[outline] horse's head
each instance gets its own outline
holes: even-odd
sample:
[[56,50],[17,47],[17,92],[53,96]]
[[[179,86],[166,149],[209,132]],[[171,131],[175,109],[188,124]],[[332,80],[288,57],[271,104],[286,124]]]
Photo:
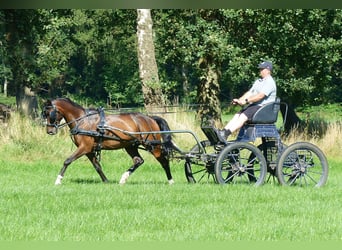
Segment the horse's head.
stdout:
[[44,103],[42,111],[42,118],[45,119],[46,123],[46,130],[49,135],[53,135],[57,134],[60,123],[63,118],[63,117],[51,100],[49,100]]

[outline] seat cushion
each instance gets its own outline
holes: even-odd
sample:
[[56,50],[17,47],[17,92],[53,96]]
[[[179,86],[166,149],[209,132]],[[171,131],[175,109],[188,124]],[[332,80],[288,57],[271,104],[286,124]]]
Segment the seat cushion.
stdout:
[[271,124],[276,122],[277,121],[278,113],[280,109],[280,100],[278,97],[275,102],[269,103],[261,107],[254,115],[252,119],[249,123],[256,124]]

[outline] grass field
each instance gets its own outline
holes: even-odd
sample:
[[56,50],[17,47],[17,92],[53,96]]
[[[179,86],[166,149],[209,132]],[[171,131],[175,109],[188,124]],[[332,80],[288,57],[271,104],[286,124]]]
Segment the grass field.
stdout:
[[[1,146],[0,151],[0,181],[1,185],[0,200],[0,241],[92,241],[96,242],[177,241],[182,242],[213,241],[217,242],[234,241],[342,241],[342,195],[342,158],[340,154],[340,138],[338,133],[335,145],[329,147],[324,139],[317,141],[327,154],[329,165],[329,175],[327,184],[321,188],[282,187],[275,183],[268,183],[258,188],[242,185],[188,184],[184,175],[183,161],[172,161],[171,168],[175,181],[175,185],[168,185],[164,171],[147,152],[142,152],[146,162],[130,178],[123,187],[118,184],[121,174],[132,164],[129,157],[123,150],[102,152],[102,163],[104,171],[110,181],[107,185],[103,183],[86,158],[82,158],[73,163],[67,170],[61,186],[55,186],[54,181],[66,157],[70,155],[75,148],[68,136],[68,131],[61,130],[57,136],[48,136],[43,128],[30,121],[15,116],[11,123],[3,128],[0,133]],[[183,119],[177,118],[179,125],[170,122],[171,127],[185,125]],[[177,135],[176,140],[182,141],[181,135]]]

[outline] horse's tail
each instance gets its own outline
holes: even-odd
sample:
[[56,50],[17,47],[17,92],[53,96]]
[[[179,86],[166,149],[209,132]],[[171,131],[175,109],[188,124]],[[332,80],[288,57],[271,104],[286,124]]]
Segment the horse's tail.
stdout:
[[[170,133],[162,133],[161,135],[163,140],[163,144],[165,147],[167,154],[168,154],[173,150],[175,150],[179,152],[182,152],[179,148],[172,140],[172,134]],[[167,122],[164,118],[157,116],[151,116],[152,119],[156,121],[160,129],[160,131],[170,131],[170,128]]]

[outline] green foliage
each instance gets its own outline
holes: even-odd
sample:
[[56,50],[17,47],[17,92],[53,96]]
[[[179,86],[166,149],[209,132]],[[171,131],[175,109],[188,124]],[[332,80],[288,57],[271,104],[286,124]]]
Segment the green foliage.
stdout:
[[[220,101],[228,101],[244,92],[258,76],[256,65],[263,59],[271,60],[274,64],[274,75],[278,86],[279,96],[294,106],[341,102],[341,46],[341,21],[342,13],[340,9],[163,9],[152,11],[155,44],[159,75],[169,102],[194,103],[198,98],[197,90],[202,76],[201,63],[203,59],[208,60],[219,69]],[[116,105],[140,105],[143,101],[139,76],[136,43],[136,10],[84,9],[22,9],[10,10],[2,9],[0,13],[0,51],[1,55],[0,78],[1,82],[7,77],[9,94],[15,95],[19,85],[30,86],[41,96],[77,95],[92,99],[96,102],[110,100]]]
[[342,103],[338,103],[334,104],[330,104],[314,106],[306,106],[298,107],[296,111],[297,111],[298,115],[304,120],[309,119],[307,118],[312,119],[323,120],[323,121],[332,123],[333,122],[341,122],[342,114]]

